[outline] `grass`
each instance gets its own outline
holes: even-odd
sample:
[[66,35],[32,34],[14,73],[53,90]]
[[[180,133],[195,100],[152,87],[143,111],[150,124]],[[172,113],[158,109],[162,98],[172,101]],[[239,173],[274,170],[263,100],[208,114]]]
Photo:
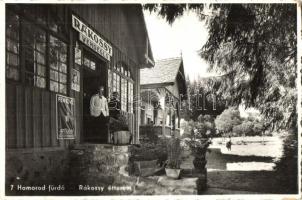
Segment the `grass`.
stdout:
[[210,152],[207,153],[207,168],[214,169],[221,169],[225,170],[226,169],[226,165],[227,163],[244,162],[272,162],[273,158],[272,157],[250,156],[244,156],[228,154],[222,154],[220,150],[221,149],[214,148],[216,149],[210,149]]
[[[274,156],[280,154],[273,151],[280,151],[280,148],[274,148],[274,146],[265,145],[262,150],[255,146],[255,139],[251,139],[251,144],[245,145],[249,152],[247,153],[252,154],[255,152],[256,155],[246,155],[223,154],[221,153],[219,148],[211,149],[213,151],[207,154],[207,168],[220,169],[220,171],[208,171],[208,185],[212,188],[219,188],[223,190],[241,191],[246,193],[253,192],[265,194],[296,194],[298,191],[298,182],[297,178],[298,174],[297,163],[297,141],[293,133],[282,137],[281,155],[277,162],[275,162],[276,166],[274,171],[226,171],[226,163],[247,162],[274,162],[275,158]],[[264,155],[272,155],[270,156],[257,156],[265,150],[265,146],[268,148]]]

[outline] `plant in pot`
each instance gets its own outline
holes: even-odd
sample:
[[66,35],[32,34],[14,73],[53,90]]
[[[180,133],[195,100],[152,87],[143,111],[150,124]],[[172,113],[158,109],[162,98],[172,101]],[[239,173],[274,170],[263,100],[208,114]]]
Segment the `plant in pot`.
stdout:
[[128,125],[128,121],[127,117],[121,114],[120,114],[117,119],[113,118],[110,118],[110,123],[109,123],[111,135],[111,141],[115,144],[121,145],[124,144],[131,144],[132,138],[132,136],[129,130]]
[[208,150],[208,148],[211,142],[210,141],[209,137],[211,136],[206,133],[213,132],[214,127],[212,125],[210,126],[208,121],[200,119],[201,118],[200,116],[198,122],[191,122],[190,125],[191,129],[190,134],[190,140],[186,141],[187,145],[190,147],[192,155],[194,156],[193,163],[196,172],[199,174],[197,184],[198,194],[199,194],[204,190],[206,189],[207,185],[207,177],[206,162],[207,164],[206,158],[206,154]]
[[178,138],[173,138],[175,137],[171,138],[167,145],[168,161],[167,159],[165,168],[166,174],[169,178],[178,179],[180,176],[181,169],[180,166],[181,162],[181,158],[182,150],[180,144],[180,139]]

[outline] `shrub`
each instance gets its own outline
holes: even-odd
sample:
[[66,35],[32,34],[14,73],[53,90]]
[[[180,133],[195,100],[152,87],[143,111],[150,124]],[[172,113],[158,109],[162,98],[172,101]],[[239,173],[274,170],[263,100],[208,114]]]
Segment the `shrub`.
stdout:
[[159,138],[157,141],[157,143],[148,142],[144,142],[139,145],[135,146],[134,145],[130,147],[130,159],[132,159],[135,161],[140,161],[157,160],[160,164],[164,163],[167,159],[168,155],[167,150],[167,139],[165,138]]
[[119,131],[129,131],[128,122],[128,118],[124,115],[119,115],[118,119],[110,118],[109,127],[110,125],[110,130],[114,132]]

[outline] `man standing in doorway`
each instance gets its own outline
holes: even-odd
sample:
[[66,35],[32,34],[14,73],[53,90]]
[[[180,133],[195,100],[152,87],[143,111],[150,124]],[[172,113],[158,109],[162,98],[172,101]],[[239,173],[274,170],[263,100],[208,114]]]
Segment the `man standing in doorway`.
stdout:
[[90,103],[90,113],[93,118],[92,127],[94,131],[94,135],[103,142],[107,142],[107,128],[109,112],[107,100],[104,96],[104,88],[103,86],[99,86],[98,91],[98,93],[93,95],[91,98]]

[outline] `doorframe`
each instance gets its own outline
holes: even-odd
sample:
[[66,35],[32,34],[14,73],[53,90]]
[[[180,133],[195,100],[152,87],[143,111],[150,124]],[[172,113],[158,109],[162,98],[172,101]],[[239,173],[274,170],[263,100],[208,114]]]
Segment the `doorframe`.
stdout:
[[[103,69],[105,72],[105,83],[104,87],[105,89],[105,93],[104,95],[107,99],[109,91],[108,90],[108,72],[110,65],[110,61],[109,61],[102,57],[87,46],[82,43],[81,41],[77,40],[79,47],[82,51],[82,55],[81,56],[82,61],[81,70],[80,68],[82,78],[81,79],[81,88],[82,88],[80,97],[82,114],[81,119],[81,124],[82,122],[81,129],[80,139],[79,142],[81,143],[85,143],[84,124],[84,103],[83,99],[84,91],[84,55],[90,54],[92,57],[96,58],[97,61],[103,64]],[[102,68],[100,68],[101,73],[102,72]]]

